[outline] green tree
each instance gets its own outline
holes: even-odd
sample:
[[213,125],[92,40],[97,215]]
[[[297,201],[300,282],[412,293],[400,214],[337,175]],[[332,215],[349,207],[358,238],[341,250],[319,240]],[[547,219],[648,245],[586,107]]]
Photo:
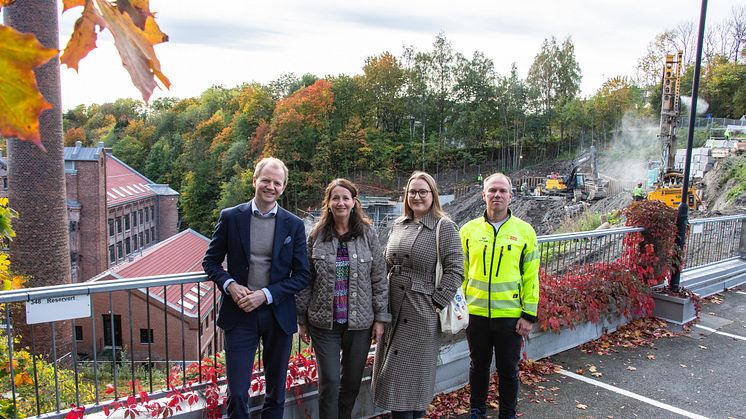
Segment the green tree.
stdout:
[[497,105],[496,75],[493,62],[479,52],[475,52],[470,60],[457,53],[456,64],[454,94],[456,103],[453,121],[450,125],[449,136],[456,139],[467,147],[473,148],[482,146],[486,139],[487,133],[495,128]]
[[204,160],[197,164],[194,171],[186,172],[180,193],[181,208],[183,213],[183,220],[186,225],[183,227],[189,227],[205,235],[209,235],[217,218],[214,211],[220,191],[214,175],[214,163],[209,160]]
[[547,141],[552,141],[552,123],[557,122],[559,126],[559,140],[561,145],[564,139],[564,123],[562,119],[557,117],[558,110],[562,108],[566,103],[576,98],[578,94],[581,78],[580,69],[574,54],[574,45],[568,36],[560,47],[555,37],[551,37],[549,40],[545,39],[541,50],[535,58],[528,75],[527,82],[530,87],[536,102],[536,109],[545,114],[550,122]]
[[223,182],[220,187],[220,194],[219,199],[215,208],[213,216],[216,220],[219,215],[220,210],[237,205],[241,203],[249,201],[253,196],[253,171],[250,167],[242,171],[239,166],[235,166],[236,173],[227,182]]
[[131,136],[127,136],[113,144],[112,151],[113,155],[121,160],[133,168],[138,171],[144,171],[145,167],[145,160],[148,155],[147,151],[141,141]]

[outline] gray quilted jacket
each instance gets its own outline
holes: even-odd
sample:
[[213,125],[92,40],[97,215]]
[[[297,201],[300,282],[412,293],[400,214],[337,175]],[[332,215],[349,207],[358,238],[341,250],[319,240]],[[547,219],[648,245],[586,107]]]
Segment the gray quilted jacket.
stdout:
[[[353,330],[362,330],[371,327],[374,321],[391,322],[391,315],[388,310],[388,282],[386,276],[386,267],[382,250],[375,232],[371,227],[366,227],[364,235],[353,239],[348,242],[350,269],[348,296],[348,329]],[[309,323],[315,327],[331,330],[333,325],[333,300],[336,277],[336,260],[338,241],[337,237],[325,242],[319,236],[314,242],[309,236],[308,243],[308,253],[311,271],[311,285],[296,295],[298,323],[302,325]]]

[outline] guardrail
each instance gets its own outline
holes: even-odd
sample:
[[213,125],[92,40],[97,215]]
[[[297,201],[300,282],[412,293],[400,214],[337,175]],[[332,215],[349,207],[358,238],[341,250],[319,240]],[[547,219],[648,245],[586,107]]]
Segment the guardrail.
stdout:
[[568,271],[581,271],[592,264],[609,263],[628,256],[625,252],[624,240],[627,235],[642,232],[644,228],[636,227],[624,227],[610,229],[551,235],[538,237],[540,265],[547,274],[561,274]]
[[[168,390],[164,379],[176,370],[177,385],[187,384],[188,359],[195,360],[199,368],[194,369],[197,383],[202,381],[202,362],[206,359],[217,365],[222,345],[221,331],[215,325],[217,309],[217,295],[203,272],[131,279],[111,280],[0,292],[0,309],[4,310],[2,335],[7,363],[7,377],[0,376],[2,386],[11,390],[1,396],[10,404],[13,417],[33,416],[62,417],[70,405],[87,405],[86,413],[100,411],[121,390],[135,396],[136,388],[128,383],[136,380],[151,395],[165,394]],[[544,236],[538,237],[540,264],[545,272],[553,274],[582,270],[628,257],[625,251],[625,237],[642,232],[642,228],[627,227],[612,229]],[[36,353],[34,341],[47,338],[33,333],[36,326],[28,325],[32,333],[27,355],[22,355],[23,359],[14,359],[14,347],[19,343],[13,338],[14,322],[20,322],[22,317],[8,314],[19,313],[25,303],[36,300],[54,299],[72,296],[85,296],[90,299],[90,317],[61,321],[69,336],[61,337],[51,328],[51,353]],[[743,234],[745,215],[693,221],[687,248],[687,258],[702,263],[731,256],[738,251],[738,240]],[[69,353],[63,358],[56,355]]]
[[[685,245],[684,264],[684,271],[723,260],[739,256],[739,246],[744,246],[746,243],[741,244],[746,238],[746,214],[735,215],[689,220],[689,229]],[[741,248],[740,252],[746,250]]]

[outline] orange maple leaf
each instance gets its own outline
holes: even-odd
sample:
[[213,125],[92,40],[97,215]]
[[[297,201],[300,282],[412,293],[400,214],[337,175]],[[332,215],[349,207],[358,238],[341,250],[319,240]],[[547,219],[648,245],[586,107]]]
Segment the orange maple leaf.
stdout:
[[140,91],[144,100],[148,101],[157,84],[155,78],[157,77],[166,88],[170,88],[170,81],[162,72],[152,45],[167,41],[168,37],[161,31],[149,9],[148,0],[118,0],[115,5],[107,0],[65,0],[65,10],[82,5],[84,6],[83,13],[76,23],[74,32],[63,54],[62,63],[77,70],[78,62],[96,47],[96,26],[109,29],[113,37],[124,66],[129,73],[133,83]]
[[52,108],[51,104],[45,100],[38,90],[33,69],[47,61],[58,54],[58,50],[43,47],[33,35],[20,33],[12,28],[0,25],[0,39],[4,39],[0,46],[0,136],[13,137],[34,142],[37,146],[44,150],[40,138],[38,118],[44,110]]
[[64,12],[72,8],[79,6],[84,6],[86,2],[86,0],[63,0],[63,12]]
[[24,371],[20,373],[15,375],[15,377],[14,381],[16,386],[20,386],[28,384],[33,384],[33,381],[30,376],[27,372]]
[[[72,35],[60,58],[61,64],[78,71],[78,63],[83,58],[92,50],[96,48],[96,42],[97,38],[95,26],[103,27],[100,17],[96,14],[94,8],[86,6],[82,13],[80,18],[76,21]],[[67,3],[65,6],[67,11]]]
[[113,6],[105,0],[95,0],[101,11],[102,17],[112,34],[124,66],[130,74],[132,81],[140,91],[146,103],[157,85],[154,79],[154,75],[162,82],[167,89],[170,85],[170,80],[161,72],[160,63],[156,56],[150,39],[154,34],[146,35],[144,31],[136,26],[128,14],[122,14]]

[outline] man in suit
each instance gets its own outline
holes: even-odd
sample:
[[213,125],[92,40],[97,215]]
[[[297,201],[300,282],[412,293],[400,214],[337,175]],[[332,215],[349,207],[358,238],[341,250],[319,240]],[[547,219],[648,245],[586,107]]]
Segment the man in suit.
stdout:
[[[222,291],[221,304],[217,324],[224,332],[225,359],[228,385],[228,400],[227,413],[230,418],[248,418],[248,394],[256,349],[261,339],[266,383],[266,394],[261,418],[282,418],[285,399],[285,381],[293,334],[297,331],[295,300],[294,295],[309,284],[309,267],[307,257],[305,228],[301,220],[278,205],[277,200],[285,189],[289,172],[281,160],[269,156],[256,164],[253,179],[255,194],[252,201],[222,210],[203,262],[203,267],[208,276]],[[227,272],[222,266],[227,256]]]

